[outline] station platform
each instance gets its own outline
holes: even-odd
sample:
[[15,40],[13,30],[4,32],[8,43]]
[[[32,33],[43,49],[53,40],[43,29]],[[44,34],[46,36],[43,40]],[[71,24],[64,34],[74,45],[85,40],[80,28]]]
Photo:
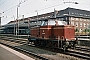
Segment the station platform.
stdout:
[[36,60],[23,54],[12,49],[5,46],[1,44],[0,45],[0,60]]

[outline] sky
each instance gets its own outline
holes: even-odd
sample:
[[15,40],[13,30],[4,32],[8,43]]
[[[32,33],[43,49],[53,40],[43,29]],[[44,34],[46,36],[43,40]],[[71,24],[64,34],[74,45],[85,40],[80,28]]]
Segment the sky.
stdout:
[[[19,19],[23,18],[23,14],[25,18],[33,16],[36,16],[38,11],[38,15],[47,13],[52,12],[55,10],[53,9],[58,10],[62,10],[67,8],[68,7],[79,9],[86,10],[90,11],[90,0],[0,0],[0,13],[1,21],[1,25],[4,25],[11,21],[15,21],[13,20],[17,19],[17,6],[18,8],[18,19]],[[72,2],[78,2],[80,4],[75,4]],[[70,2],[72,3],[63,3],[65,2]]]

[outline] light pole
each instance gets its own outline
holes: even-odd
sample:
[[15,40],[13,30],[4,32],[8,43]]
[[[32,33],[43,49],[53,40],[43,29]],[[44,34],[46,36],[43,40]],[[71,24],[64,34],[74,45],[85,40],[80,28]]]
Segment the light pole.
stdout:
[[[74,2],[70,1],[72,2],[68,1],[70,2],[62,2],[65,4],[80,4],[78,2]],[[69,18],[68,17],[67,24],[71,24],[71,19]],[[70,11],[68,11],[68,15],[70,18]]]
[[0,29],[1,27],[1,14],[3,13],[0,13]]
[[16,36],[19,35],[19,22],[18,17],[19,9],[18,9],[20,6],[21,2],[19,2],[19,4],[17,6],[17,14],[16,25]]
[[17,7],[17,14],[16,25],[16,35],[17,37],[17,33],[18,31],[17,32],[18,28],[18,5]]
[[31,18],[28,18],[28,29],[29,30],[28,33],[29,31],[28,36],[29,38],[30,30],[30,22]]
[[[77,2],[72,2],[68,1],[70,2],[62,2],[65,4],[71,4],[69,3],[74,4],[80,4]],[[67,23],[67,24],[71,24],[71,22],[68,18]],[[68,16],[70,16],[70,11],[68,11]]]
[[37,14],[37,23],[36,21],[38,27],[38,11],[37,10],[35,11]]
[[24,15],[22,15],[23,21],[24,24]]
[[[14,24],[14,36],[15,34],[15,27],[16,21]],[[13,15],[12,19],[13,17],[15,22],[15,17],[14,15]]]

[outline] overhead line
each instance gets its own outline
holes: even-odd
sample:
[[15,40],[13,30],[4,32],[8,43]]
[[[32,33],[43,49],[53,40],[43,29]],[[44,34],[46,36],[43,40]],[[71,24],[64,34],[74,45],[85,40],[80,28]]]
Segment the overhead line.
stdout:
[[38,10],[36,11],[39,11],[51,8],[57,6],[61,5],[63,4],[59,4],[55,5],[48,7]]
[[[17,5],[14,6],[2,12],[3,13],[4,13],[14,8],[15,7],[19,6]],[[24,1],[19,3],[20,4],[25,3],[23,2],[27,2],[25,0]]]
[[[36,11],[41,11],[47,9],[57,6],[62,5],[63,4],[58,4],[56,5],[55,5],[48,7],[41,9],[40,9]],[[34,10],[33,12],[29,12],[31,13],[35,12]],[[27,14],[29,14],[28,12]]]
[[6,1],[7,0],[4,0],[0,5],[4,4]]
[[[47,9],[57,6],[61,5],[63,4],[59,4],[55,5],[48,7],[38,10],[36,11],[41,11]],[[13,9],[15,7],[19,5],[16,5],[2,12],[3,13],[4,13],[9,10]],[[20,4],[24,3],[25,2],[27,1],[25,0],[22,2],[21,0]],[[32,13],[33,13],[33,12],[32,11]],[[28,13],[27,12],[27,14],[28,14]]]

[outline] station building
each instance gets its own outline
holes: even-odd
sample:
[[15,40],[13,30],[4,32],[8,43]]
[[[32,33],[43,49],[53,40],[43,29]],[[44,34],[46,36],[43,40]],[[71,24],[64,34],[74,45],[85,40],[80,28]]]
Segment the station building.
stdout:
[[43,14],[36,16],[29,17],[17,20],[13,21],[11,21],[7,24],[2,26],[0,29],[1,32],[6,33],[16,33],[16,29],[20,29],[18,31],[19,34],[23,33],[24,34],[28,34],[29,32],[29,27],[34,26],[42,26],[40,25],[44,22],[42,21],[46,22],[44,21],[50,19],[48,18],[53,18],[53,17],[57,18],[57,20],[63,21],[67,23],[69,25],[74,25],[77,30],[78,28],[79,32],[83,32],[82,31],[89,28],[90,26],[90,11],[89,11],[78,9],[67,7],[69,8],[67,8],[63,10],[58,11],[56,10],[53,12]]

